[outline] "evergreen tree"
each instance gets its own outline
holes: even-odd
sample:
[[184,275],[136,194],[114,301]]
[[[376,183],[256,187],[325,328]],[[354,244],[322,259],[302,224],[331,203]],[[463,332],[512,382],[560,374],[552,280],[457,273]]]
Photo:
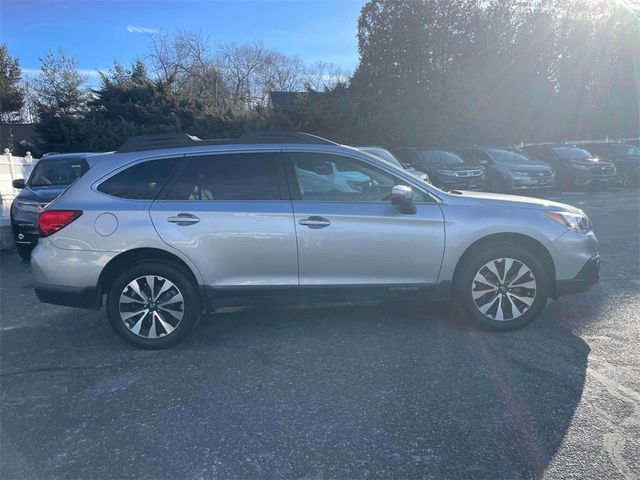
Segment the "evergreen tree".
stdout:
[[5,44],[0,44],[0,121],[9,121],[15,118],[22,108],[24,104],[24,95],[19,85],[21,77],[21,71],[18,60],[11,57]]

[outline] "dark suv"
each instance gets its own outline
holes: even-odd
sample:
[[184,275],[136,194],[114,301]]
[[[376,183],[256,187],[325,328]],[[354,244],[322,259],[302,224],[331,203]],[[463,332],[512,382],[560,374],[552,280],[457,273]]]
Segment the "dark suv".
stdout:
[[434,185],[445,190],[483,190],[487,185],[483,166],[466,164],[461,157],[451,152],[443,150],[431,150],[423,148],[407,147],[403,147],[392,150],[394,154],[404,162],[419,170],[426,172]]
[[623,185],[631,187],[636,187],[640,186],[640,149],[636,145],[614,142],[586,142],[574,145],[580,148],[587,150],[601,160],[605,160],[614,163],[617,169],[620,181]]
[[511,149],[499,148],[481,148],[475,147],[454,150],[468,163],[475,165],[483,165],[486,172],[488,187],[491,191],[508,193],[525,190],[547,190],[555,186],[555,172],[548,164],[528,158],[522,153]]
[[31,251],[38,241],[38,216],[45,206],[58,197],[70,184],[87,171],[89,167],[86,158],[89,154],[83,153],[76,153],[72,154],[54,154],[44,157],[37,162],[27,181],[23,179],[17,179],[13,181],[13,187],[21,190],[11,205],[10,214],[14,239],[17,251],[21,258],[25,260],[29,259]]
[[575,188],[597,186],[607,187],[617,184],[617,170],[613,163],[599,160],[586,150],[565,144],[531,144],[519,148],[531,157],[549,163],[554,169],[557,175],[556,183],[562,190],[569,191]]

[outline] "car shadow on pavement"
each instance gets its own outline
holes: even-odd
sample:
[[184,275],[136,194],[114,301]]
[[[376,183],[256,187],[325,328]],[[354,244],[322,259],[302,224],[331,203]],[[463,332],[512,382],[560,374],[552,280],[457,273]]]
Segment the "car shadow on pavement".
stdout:
[[547,318],[517,332],[495,333],[476,330],[460,320],[448,318],[443,303],[423,307],[354,307],[250,310],[206,316],[188,341],[171,350],[150,352],[133,349],[112,335],[103,313],[57,308],[39,327],[8,329],[2,334],[2,457],[20,455],[20,463],[3,462],[4,475],[30,473],[34,476],[97,477],[139,478],[217,476],[239,478],[310,477],[355,478],[371,477],[522,478],[539,477],[561,445],[583,392],[589,347],[569,331]]

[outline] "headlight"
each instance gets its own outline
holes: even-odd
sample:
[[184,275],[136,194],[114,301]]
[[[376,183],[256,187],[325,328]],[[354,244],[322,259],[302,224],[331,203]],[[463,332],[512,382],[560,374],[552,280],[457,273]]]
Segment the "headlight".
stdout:
[[40,203],[31,201],[19,200],[14,200],[14,205],[16,209],[24,212],[37,213],[41,212],[43,209]]
[[547,216],[559,223],[579,233],[589,233],[592,229],[592,225],[590,219],[583,213],[559,212],[545,212]]

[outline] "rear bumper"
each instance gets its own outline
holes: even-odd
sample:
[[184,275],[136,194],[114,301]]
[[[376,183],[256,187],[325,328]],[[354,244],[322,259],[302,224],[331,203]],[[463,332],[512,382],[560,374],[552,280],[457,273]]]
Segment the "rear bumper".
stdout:
[[566,295],[580,293],[584,292],[588,290],[599,281],[600,257],[597,255],[586,262],[575,278],[567,280],[558,280],[556,283],[556,290],[554,298]]
[[49,237],[41,238],[31,255],[31,268],[34,280],[34,289],[39,300],[45,303],[93,309],[100,309],[102,302],[102,296],[99,292],[99,277],[105,265],[116,255],[112,252],[73,250],[64,250],[56,248]]
[[12,225],[13,237],[16,244],[25,245],[30,245],[32,246],[37,244],[39,237],[38,226],[33,224],[25,223],[13,222]]
[[84,288],[62,287],[49,285],[35,284],[34,288],[36,295],[41,302],[57,305],[99,310],[102,305],[102,295],[99,295],[96,288]]

